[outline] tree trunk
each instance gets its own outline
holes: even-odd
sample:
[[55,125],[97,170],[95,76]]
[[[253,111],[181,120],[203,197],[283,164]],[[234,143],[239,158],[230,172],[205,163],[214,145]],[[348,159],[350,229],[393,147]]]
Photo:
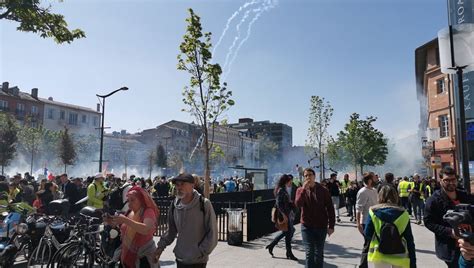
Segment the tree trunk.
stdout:
[[358,170],[357,165],[358,164],[354,163],[354,169],[355,167],[354,171],[355,169],[355,179],[357,183],[357,177],[358,179],[357,172],[357,168]]
[[4,174],[4,165],[2,163],[2,177]]
[[64,171],[64,173],[67,173],[67,164],[65,164]]
[[210,189],[209,185],[210,179],[210,167],[209,146],[208,133],[207,122],[208,121],[204,120],[206,125],[204,126],[205,150],[205,170],[204,189],[204,196],[209,199],[210,197]]
[[364,164],[360,163],[361,176],[362,178],[364,173],[363,170],[363,165]]
[[30,171],[30,175],[34,174],[32,172],[33,168],[34,154],[34,150],[32,150],[31,158]]

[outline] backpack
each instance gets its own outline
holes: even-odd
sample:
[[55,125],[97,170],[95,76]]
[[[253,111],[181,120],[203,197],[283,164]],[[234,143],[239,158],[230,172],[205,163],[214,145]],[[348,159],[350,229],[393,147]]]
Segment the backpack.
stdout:
[[381,227],[380,233],[380,237],[378,237],[376,232],[374,233],[376,237],[379,242],[378,251],[383,254],[402,254],[406,252],[405,246],[402,240],[402,234],[399,233],[398,229],[394,223],[384,222]]

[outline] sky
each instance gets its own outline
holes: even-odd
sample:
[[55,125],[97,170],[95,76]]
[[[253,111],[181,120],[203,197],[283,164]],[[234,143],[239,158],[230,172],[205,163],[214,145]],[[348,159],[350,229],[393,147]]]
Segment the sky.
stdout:
[[[22,91],[30,92],[31,88],[39,88],[39,97],[52,97],[58,101],[94,108],[98,101],[95,94],[104,94],[124,86],[129,87],[129,91],[119,92],[106,100],[105,124],[113,130],[125,129],[131,133],[154,127],[173,119],[188,122],[196,120],[183,111],[182,91],[189,81],[188,73],[176,70],[179,47],[186,28],[187,9],[191,8],[200,16],[204,32],[212,32],[212,41],[215,46],[222,36],[222,42],[216,48],[213,59],[224,67],[227,55],[228,61],[235,57],[230,70],[226,67],[225,79],[236,103],[222,118],[232,122],[244,117],[288,124],[293,128],[293,145],[304,145],[307,134],[310,97],[316,95],[323,97],[333,106],[334,114],[329,131],[333,136],[343,128],[352,113],[378,117],[375,126],[391,138],[398,139],[417,133],[419,118],[419,106],[416,96],[414,52],[416,48],[436,37],[438,31],[447,26],[446,2],[442,0],[280,0],[266,3],[260,0],[244,8],[244,4],[252,1],[226,0],[165,0],[161,1],[129,0],[67,0],[50,2],[53,11],[63,14],[70,27],[84,30],[87,37],[61,46],[50,39],[44,39],[35,34],[16,31],[16,22],[0,21],[0,80],[18,86]],[[242,10],[230,22],[226,35],[221,35],[229,19],[241,6]]]

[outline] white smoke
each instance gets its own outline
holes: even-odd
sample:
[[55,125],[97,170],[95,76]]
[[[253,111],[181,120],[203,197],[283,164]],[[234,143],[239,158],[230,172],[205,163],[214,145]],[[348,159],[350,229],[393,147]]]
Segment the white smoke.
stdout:
[[240,6],[238,10],[234,12],[230,18],[228,19],[223,31],[218,41],[214,47],[212,52],[213,56],[216,50],[219,46],[224,38],[229,28],[231,23],[240,13],[241,12],[248,7],[255,4],[259,2],[259,0],[253,0],[248,2],[247,2],[241,6]]
[[236,58],[240,50],[243,45],[249,38],[251,34],[253,25],[260,17],[263,13],[275,7],[276,7],[276,2],[275,2],[271,0],[267,0],[262,4],[261,8],[253,9],[255,15],[248,25],[247,32],[247,34],[244,39],[242,39],[238,46],[233,54],[233,56],[229,63],[228,62],[227,70],[224,75],[224,81],[229,74],[230,74],[232,65]]

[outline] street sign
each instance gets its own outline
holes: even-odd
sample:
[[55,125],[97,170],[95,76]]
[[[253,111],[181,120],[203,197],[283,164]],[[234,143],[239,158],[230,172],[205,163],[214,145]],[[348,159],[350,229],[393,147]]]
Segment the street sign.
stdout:
[[441,157],[437,156],[433,156],[432,158],[431,156],[431,167],[434,168],[441,168]]

